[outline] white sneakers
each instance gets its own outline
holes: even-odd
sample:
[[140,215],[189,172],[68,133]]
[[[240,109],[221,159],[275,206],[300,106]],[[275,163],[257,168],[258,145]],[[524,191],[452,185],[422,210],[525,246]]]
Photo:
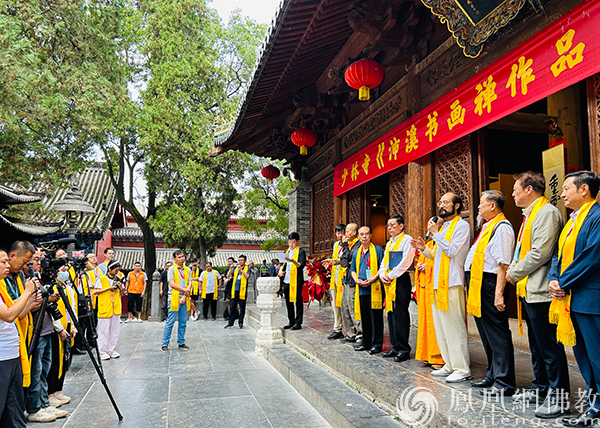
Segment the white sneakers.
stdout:
[[109,354],[105,353],[102,353],[100,357],[102,361],[103,360],[109,360],[111,358]]
[[108,355],[110,355],[110,358],[119,358],[120,356],[120,354],[118,352],[114,351]]
[[59,410],[52,406],[48,406],[50,407],[43,408],[39,410],[36,413],[28,415],[27,420],[30,422],[51,422],[59,418],[65,417],[68,413],[67,411]]
[[57,408],[61,406],[63,404],[59,399],[55,398],[53,394],[48,397],[50,406]]
[[445,381],[448,383],[457,383],[465,381],[471,379],[471,376],[467,376],[460,374],[456,372],[453,372],[453,373],[446,377]]
[[114,359],[120,357],[120,354],[118,352],[114,351],[109,354],[107,353],[101,353],[101,357],[100,355],[101,360],[108,360],[112,358]]
[[60,407],[61,405],[69,403],[72,399],[61,392],[63,391],[59,391],[49,395],[49,398],[50,406],[56,408]]
[[122,322],[127,323],[135,322],[140,323],[141,323],[144,321],[140,319],[142,318],[128,318],[124,321]]
[[143,319],[142,321],[141,318],[138,318],[136,319],[138,323],[143,323]]
[[128,323],[132,322],[132,319],[128,318],[124,321],[124,323]]
[[433,370],[431,373],[432,376],[441,377],[446,377],[452,374],[452,373],[453,372],[445,367],[440,368],[442,369]]

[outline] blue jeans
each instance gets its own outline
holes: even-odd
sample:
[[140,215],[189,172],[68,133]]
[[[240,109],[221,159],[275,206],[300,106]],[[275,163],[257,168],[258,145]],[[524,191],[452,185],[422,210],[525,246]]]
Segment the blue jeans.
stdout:
[[47,377],[52,363],[52,356],[51,335],[47,335],[39,337],[39,342],[31,360],[31,380],[26,399],[26,409],[29,414],[35,413],[41,409],[49,406]]
[[[178,323],[177,338],[177,342],[179,346],[185,344],[185,335],[187,320],[187,310],[186,303],[183,304],[179,304],[179,308],[177,311],[173,311],[169,310],[168,316],[164,330],[163,335],[162,342],[162,346],[168,346],[171,338],[172,329],[177,317]],[[167,308],[171,308],[171,302],[169,299]]]

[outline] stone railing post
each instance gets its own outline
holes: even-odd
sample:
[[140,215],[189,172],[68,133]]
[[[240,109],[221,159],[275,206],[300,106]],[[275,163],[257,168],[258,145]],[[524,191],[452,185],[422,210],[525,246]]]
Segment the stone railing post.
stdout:
[[256,304],[261,311],[261,315],[260,319],[261,325],[260,329],[257,331],[255,351],[257,355],[263,356],[263,347],[266,345],[284,344],[281,328],[277,326],[275,320],[278,309],[281,305],[281,298],[276,295],[280,285],[280,279],[277,277],[259,277],[256,282],[259,293]]
[[160,291],[160,273],[156,270],[152,275],[152,295],[149,321],[158,321],[160,318],[160,311],[161,297],[159,293]]

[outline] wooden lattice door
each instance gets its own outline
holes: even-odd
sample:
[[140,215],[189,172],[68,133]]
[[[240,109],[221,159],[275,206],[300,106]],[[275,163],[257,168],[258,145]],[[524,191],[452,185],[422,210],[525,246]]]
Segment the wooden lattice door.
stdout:
[[461,197],[464,207],[464,211],[460,213],[465,219],[473,224],[474,194],[473,153],[471,140],[471,136],[469,135],[458,140],[439,149],[435,153],[435,164],[436,172],[435,176],[436,196],[436,201],[444,194],[451,191]]
[[389,187],[390,209],[388,214],[400,214],[406,219],[405,212],[406,214],[406,182],[407,166],[405,165],[390,172]]
[[318,182],[314,185],[313,196],[313,204],[312,239],[313,245],[312,252],[317,254],[331,251],[333,247],[334,237],[334,208],[333,185],[333,174],[328,177]]

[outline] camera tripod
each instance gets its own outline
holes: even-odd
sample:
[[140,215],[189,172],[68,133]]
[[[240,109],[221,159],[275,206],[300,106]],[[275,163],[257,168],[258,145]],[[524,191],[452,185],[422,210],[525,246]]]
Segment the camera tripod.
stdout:
[[[99,363],[101,358],[95,359],[91,347],[83,335],[81,338],[88,355],[112,404],[117,414],[119,420],[123,420],[123,417],[111,392],[104,376],[103,369]],[[28,352],[28,356],[31,356],[33,352],[36,348],[38,343],[49,295],[44,297],[40,310],[40,314],[36,323],[32,340]],[[78,332],[82,330],[79,321],[72,308],[63,288],[59,284],[56,288],[74,325]],[[93,321],[91,321],[92,327],[96,341],[96,351],[99,356],[99,351],[97,345],[97,335],[95,326]]]

